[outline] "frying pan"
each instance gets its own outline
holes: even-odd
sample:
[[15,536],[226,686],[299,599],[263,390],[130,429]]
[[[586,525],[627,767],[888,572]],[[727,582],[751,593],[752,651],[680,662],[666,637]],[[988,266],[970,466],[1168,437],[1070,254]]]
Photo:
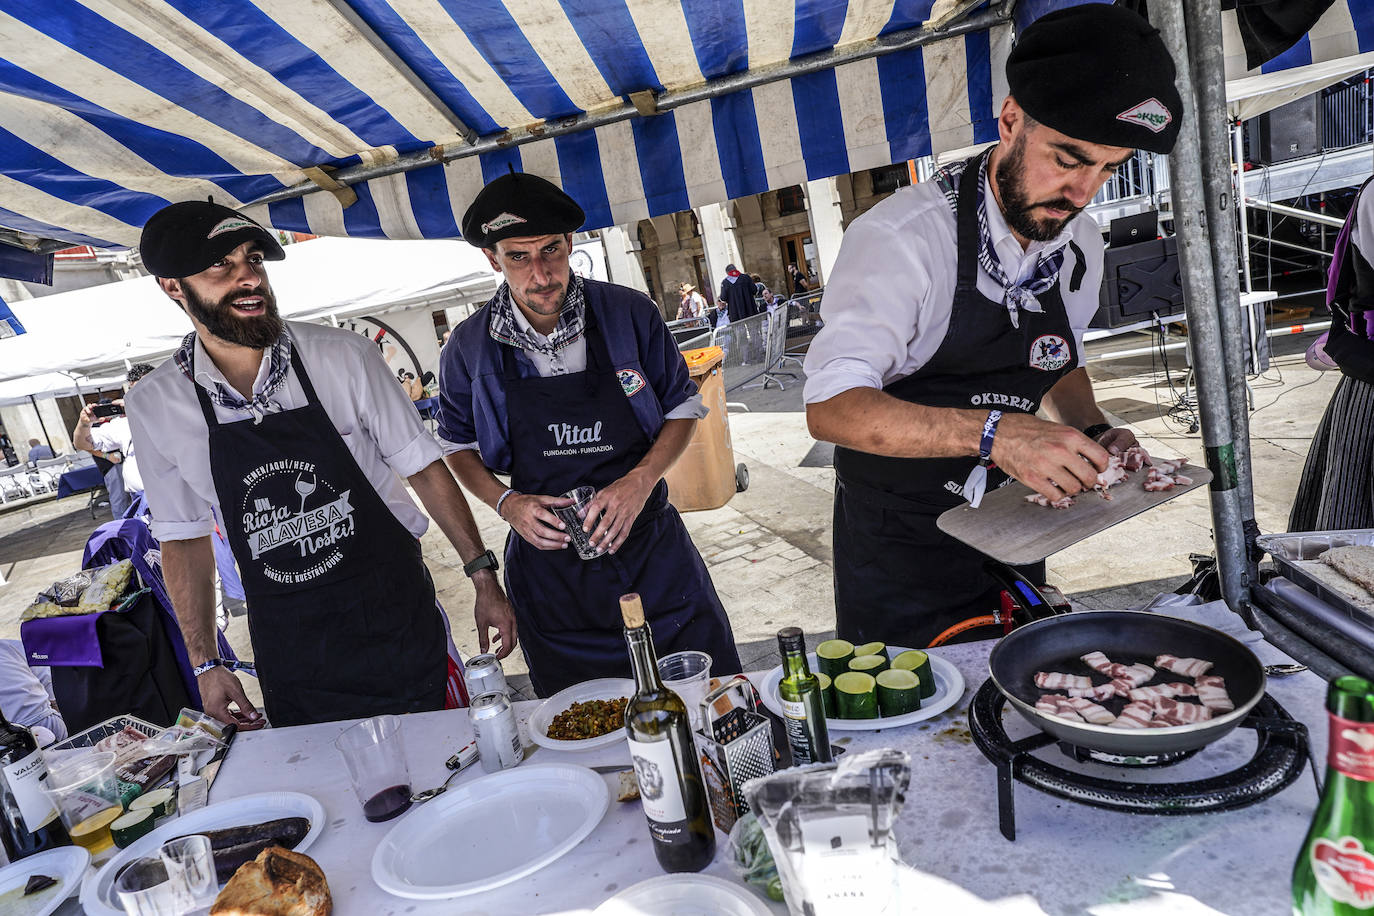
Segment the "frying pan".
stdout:
[[[1015,708],[1033,726],[1081,747],[1127,756],[1144,756],[1196,749],[1224,736],[1239,724],[1265,693],[1265,675],[1259,660],[1245,645],[1218,630],[1187,620],[1141,611],[1080,611],[1039,620],[1012,631],[994,646],[989,661],[991,679]],[[1070,721],[1038,712],[1033,704],[1045,691],[1035,685],[1033,676],[1040,671],[1095,675],[1094,683],[1102,683],[1102,676],[1092,672],[1079,657],[1097,649],[1113,661],[1127,664],[1142,661],[1153,666],[1155,655],[1166,654],[1204,659],[1215,663],[1209,674],[1221,676],[1236,710],[1203,722],[1162,728],[1122,729]],[[1190,684],[1192,679],[1162,671],[1154,682],[1180,681]]]

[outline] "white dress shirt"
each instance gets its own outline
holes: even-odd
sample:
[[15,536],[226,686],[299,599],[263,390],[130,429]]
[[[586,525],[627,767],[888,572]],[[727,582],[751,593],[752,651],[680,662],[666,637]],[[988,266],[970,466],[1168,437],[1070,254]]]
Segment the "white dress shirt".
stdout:
[[[957,234],[954,213],[934,180],[903,188],[855,220],[846,231],[842,246],[825,288],[820,312],[825,323],[805,356],[805,403],[823,402],[851,388],[880,388],[916,372],[935,355],[948,330],[956,284]],[[1072,252],[1066,252],[1059,287],[1083,366],[1082,336],[1098,307],[1103,268],[1103,245],[1100,231],[1090,216],[1080,214],[1051,242],[1032,242],[1025,251],[1011,232],[985,180],[984,187],[988,227],[995,255],[1010,279],[1020,281],[1030,276],[1043,252],[1066,246],[1072,239],[1084,254],[1086,270],[1078,290],[1070,293],[1068,281],[1077,263]],[[1003,288],[979,267],[977,290],[997,304],[1003,301]]]
[[122,459],[117,466],[121,469],[122,481],[126,492],[141,493],[144,489],[136,458],[131,427],[127,416],[115,416],[105,423],[90,427],[90,435],[93,443],[98,450],[107,454],[118,450],[122,455]]
[[[400,522],[418,538],[427,530],[428,520],[409,497],[402,481],[443,457],[441,448],[424,426],[417,410],[370,340],[347,330],[305,323],[287,322],[294,344],[323,406],[364,474]],[[125,400],[139,454],[147,500],[153,515],[152,532],[159,540],[188,540],[211,534],[211,508],[220,508],[210,469],[207,426],[190,381],[170,358],[135,386]],[[294,367],[271,398],[271,413],[306,406],[306,397]],[[197,338],[194,345],[197,382],[210,392],[214,382],[228,384]],[[213,405],[219,422],[251,422],[252,413]],[[269,374],[269,351],[264,351],[253,392],[263,391]]]
[[[40,745],[51,743],[52,739],[64,740],[69,736],[64,721],[53,700],[50,668],[45,667],[30,667],[26,653],[20,640],[0,640],[0,707],[8,721],[33,729]],[[49,731],[53,737],[45,740],[39,729]]]
[[[587,345],[585,332],[575,341],[550,355],[544,351],[527,349],[523,351],[541,377],[545,378],[560,375],[579,373],[585,370],[587,361],[586,352]],[[698,392],[688,398],[664,415],[665,421],[682,418],[698,419],[708,415],[709,409],[703,403],[701,396]],[[548,344],[549,337],[535,330],[519,307],[513,307],[513,314],[517,327],[531,335],[542,344]],[[478,442],[454,443],[439,437],[444,453],[451,454],[460,451],[478,449]]]

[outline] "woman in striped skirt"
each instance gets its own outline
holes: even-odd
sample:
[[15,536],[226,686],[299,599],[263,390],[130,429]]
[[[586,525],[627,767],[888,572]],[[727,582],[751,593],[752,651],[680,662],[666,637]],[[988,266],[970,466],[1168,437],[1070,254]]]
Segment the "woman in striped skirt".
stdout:
[[1309,351],[1309,363],[1338,368],[1342,375],[1312,441],[1290,517],[1289,531],[1312,531],[1374,527],[1374,326],[1374,269],[1369,261],[1374,252],[1374,194],[1366,193],[1370,183],[1366,182],[1338,240],[1329,279],[1327,300],[1332,312],[1332,325],[1325,340]]

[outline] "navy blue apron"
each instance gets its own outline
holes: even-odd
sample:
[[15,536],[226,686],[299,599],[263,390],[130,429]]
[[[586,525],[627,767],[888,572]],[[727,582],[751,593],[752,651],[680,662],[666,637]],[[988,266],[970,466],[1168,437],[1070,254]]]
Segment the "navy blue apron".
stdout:
[[[741,668],[729,622],[701,558],[674,507],[668,503],[666,483],[660,479],[617,553],[583,561],[572,547],[552,551],[538,550],[511,530],[505,548],[505,582],[535,691],[543,697],[590,678],[632,676],[623,636],[619,597],[630,592],[640,593],[659,656],[689,648],[707,652],[713,659],[713,674],[733,674]],[[511,487],[523,493],[559,495],[584,484],[600,489],[623,477],[641,461],[652,444],[641,428],[621,384],[591,306],[586,307],[586,369],[581,373],[546,378],[520,375],[517,358],[533,373],[533,366],[512,346],[501,344],[511,449]],[[569,437],[568,430],[584,431]]]
[[[1000,585],[983,571],[986,556],[937,530],[936,519],[945,510],[964,503],[962,487],[977,458],[893,458],[840,447],[835,448],[834,583],[838,636],[856,643],[878,641],[923,648],[944,629],[969,617],[990,613],[999,607]],[[956,287],[949,327],[934,357],[914,373],[883,387],[885,392],[901,400],[933,407],[1000,410],[1006,413],[1033,413],[1055,383],[1078,366],[1076,347],[1058,285],[1037,297],[1043,313],[1019,311],[1019,329],[1013,327],[1005,304],[985,297],[977,290],[978,248],[977,187],[981,158],[966,162],[958,189]],[[1037,585],[1044,582],[1044,562],[1018,570]],[[1008,482],[1005,472],[989,469],[988,490]]]
[[261,419],[219,424],[209,397],[199,383],[194,386],[209,432],[210,465],[226,533],[239,568],[249,610],[248,621],[266,714],[275,726],[444,709],[447,666],[446,635],[437,611],[434,588],[416,537],[397,519],[367,479],[320,402],[295,348],[290,359],[307,398],[306,406],[267,415]]

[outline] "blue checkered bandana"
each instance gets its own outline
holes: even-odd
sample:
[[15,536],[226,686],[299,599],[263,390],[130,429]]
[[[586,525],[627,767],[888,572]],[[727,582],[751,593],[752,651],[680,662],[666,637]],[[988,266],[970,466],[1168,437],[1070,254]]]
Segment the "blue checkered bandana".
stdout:
[[[292,344],[289,330],[284,323],[282,333],[269,351],[269,372],[267,382],[262,391],[254,393],[251,400],[243,398],[237,391],[221,382],[215,380],[213,389],[207,389],[210,400],[224,409],[252,412],[255,424],[274,409],[269,398],[284,384],[289,369]],[[192,332],[186,335],[174,356],[176,364],[183,374],[195,384],[192,363],[196,333]]]
[[[978,194],[977,205],[979,238],[978,257],[981,268],[1004,289],[1003,300],[1014,328],[1019,328],[1018,310],[1041,313],[1043,309],[1036,297],[1054,286],[1064,259],[1064,246],[1042,253],[1032,274],[1022,283],[1013,283],[1002,268],[994,252],[987,223],[985,203],[986,178],[988,157],[981,157],[977,189]],[[937,170],[935,179],[958,219],[958,179],[966,164],[961,161]]]
[[521,328],[515,320],[515,307],[508,284],[503,282],[492,300],[489,333],[494,340],[526,350],[541,352],[551,356],[580,339],[585,330],[585,302],[582,279],[570,271],[570,281],[555,329],[545,343],[532,333]]

